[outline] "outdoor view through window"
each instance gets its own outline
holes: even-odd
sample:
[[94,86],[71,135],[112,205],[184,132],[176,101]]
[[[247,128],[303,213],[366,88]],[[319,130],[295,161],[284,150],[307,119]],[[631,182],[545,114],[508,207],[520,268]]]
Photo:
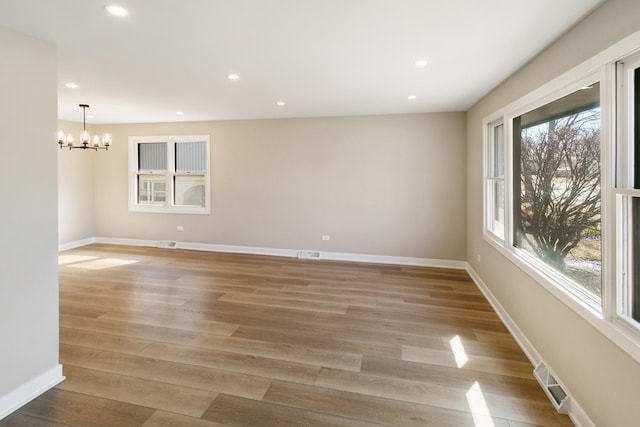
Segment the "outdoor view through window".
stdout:
[[600,116],[599,84],[595,83],[557,100],[515,118],[513,122],[514,150],[514,245],[530,254],[570,280],[589,295],[599,301],[601,297],[601,253]]

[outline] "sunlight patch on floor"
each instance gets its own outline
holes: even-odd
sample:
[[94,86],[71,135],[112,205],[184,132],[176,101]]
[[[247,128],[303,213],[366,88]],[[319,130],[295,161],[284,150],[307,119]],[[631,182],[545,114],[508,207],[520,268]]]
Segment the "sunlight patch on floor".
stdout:
[[473,419],[475,427],[495,427],[488,407],[481,389],[480,384],[476,381],[468,391],[467,390],[466,396]]
[[458,368],[462,368],[467,362],[468,358],[460,338],[458,334],[449,341],[455,360],[456,364]]
[[68,265],[68,267],[80,269],[91,270],[97,270],[116,267],[120,266],[127,265],[139,262],[140,261],[112,258],[102,258],[100,259],[96,259],[90,260],[83,262],[77,262],[73,264]]
[[75,263],[88,261],[97,259],[98,257],[93,256],[71,255],[59,255],[58,258],[58,265],[63,265]]

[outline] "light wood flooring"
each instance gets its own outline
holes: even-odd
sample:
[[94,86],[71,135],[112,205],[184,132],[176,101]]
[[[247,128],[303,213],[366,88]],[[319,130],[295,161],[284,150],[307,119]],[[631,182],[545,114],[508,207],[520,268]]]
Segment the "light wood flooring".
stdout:
[[556,412],[532,376],[532,366],[465,271],[456,270],[302,260],[273,257],[103,245],[93,245],[60,253],[60,359],[67,379],[0,422],[0,426],[154,426],[385,426],[490,427],[573,426],[569,418]]

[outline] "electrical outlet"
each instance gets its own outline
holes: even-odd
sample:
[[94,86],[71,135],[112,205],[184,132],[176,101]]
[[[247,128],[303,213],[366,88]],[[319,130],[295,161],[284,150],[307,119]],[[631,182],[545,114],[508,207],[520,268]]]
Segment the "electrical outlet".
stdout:
[[323,241],[328,241],[330,240],[330,236],[328,235],[322,235],[322,237],[321,237]]
[[481,255],[479,254],[477,254],[477,259],[478,263],[481,263],[482,262],[481,257]]
[[184,231],[184,227],[182,225],[178,225],[177,227],[177,231]]

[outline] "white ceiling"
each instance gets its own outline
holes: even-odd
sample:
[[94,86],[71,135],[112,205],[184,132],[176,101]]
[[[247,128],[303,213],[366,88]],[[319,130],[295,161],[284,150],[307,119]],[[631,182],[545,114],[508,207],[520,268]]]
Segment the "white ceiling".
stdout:
[[[597,6],[601,0],[201,0],[112,0],[130,11],[126,18],[109,15],[103,7],[111,0],[0,0],[0,25],[55,43],[59,48],[59,119],[79,121],[82,115],[78,103],[90,104],[91,123],[112,123],[383,114],[465,110]],[[425,68],[415,67],[415,60],[424,58],[430,62]],[[239,81],[229,81],[228,73],[240,74]],[[67,81],[79,84],[77,90],[64,87]],[[275,104],[280,100],[287,102],[283,108]],[[408,95],[417,95],[416,100],[407,100]]]

